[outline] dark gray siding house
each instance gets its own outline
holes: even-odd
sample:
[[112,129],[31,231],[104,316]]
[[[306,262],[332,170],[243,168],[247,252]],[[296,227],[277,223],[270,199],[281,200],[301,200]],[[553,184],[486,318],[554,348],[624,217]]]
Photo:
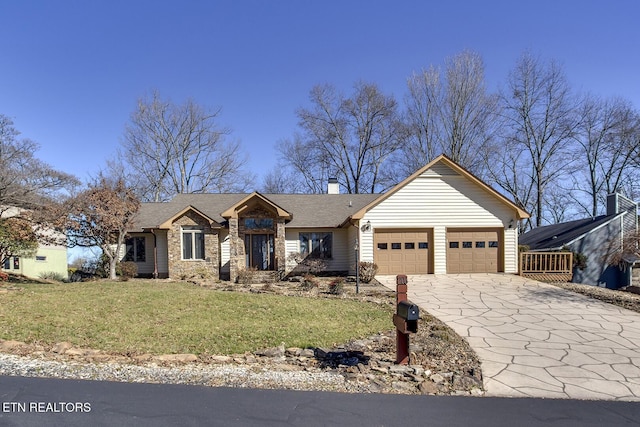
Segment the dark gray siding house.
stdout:
[[612,265],[611,260],[612,254],[622,251],[624,239],[637,233],[638,228],[637,213],[637,204],[619,194],[610,194],[607,199],[607,214],[596,217],[578,220],[536,228],[520,236],[519,244],[528,246],[530,251],[557,251],[567,247],[574,252],[583,254],[587,260],[585,269],[574,269],[573,282],[610,288],[614,289],[629,285],[630,265]]

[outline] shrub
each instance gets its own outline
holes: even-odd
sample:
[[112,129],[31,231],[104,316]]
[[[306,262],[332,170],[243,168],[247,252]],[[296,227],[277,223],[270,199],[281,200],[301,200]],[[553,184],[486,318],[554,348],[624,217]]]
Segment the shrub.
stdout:
[[127,281],[133,277],[137,276],[138,271],[138,267],[136,263],[131,261],[128,261],[119,263],[120,275],[122,281]]
[[61,273],[57,272],[49,271],[51,272],[42,272],[38,275],[40,279],[47,280],[52,280],[60,282],[64,282],[65,278]]
[[372,262],[359,262],[359,274],[360,280],[364,283],[370,283],[374,278],[378,271],[378,265]]
[[8,277],[9,277],[7,273],[0,271],[0,281],[8,281]]
[[343,294],[344,290],[344,279],[342,278],[337,278],[332,280],[329,284],[329,288],[328,292],[333,295],[339,295]]
[[573,253],[573,267],[574,271],[576,269],[583,270],[586,268],[587,264],[587,256],[580,252],[573,251],[570,247],[566,246],[563,246],[562,251],[571,252]]
[[300,284],[300,288],[305,291],[309,291],[319,286],[319,283],[315,276],[311,274],[305,274],[302,279],[301,283]]
[[286,260],[295,264],[294,270],[301,271],[315,275],[327,269],[328,262],[326,259],[318,258],[307,256],[306,257],[300,253],[291,253]]
[[238,273],[237,282],[243,284],[249,284],[254,283],[257,270],[257,268],[255,267],[248,267],[241,269]]
[[[110,270],[108,257],[104,254],[101,254],[98,260],[96,260],[94,274],[100,277],[105,278],[109,278],[109,270]],[[119,274],[118,267],[116,265],[116,274]]]
[[213,275],[211,271],[205,267],[201,267],[201,268],[196,269],[194,273],[197,278],[205,280],[213,279]]

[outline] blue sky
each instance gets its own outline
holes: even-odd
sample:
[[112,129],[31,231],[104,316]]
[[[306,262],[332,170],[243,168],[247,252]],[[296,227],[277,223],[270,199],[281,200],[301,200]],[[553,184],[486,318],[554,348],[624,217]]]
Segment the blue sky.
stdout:
[[545,58],[560,61],[573,87],[603,96],[625,96],[640,110],[640,32],[638,26],[640,3],[635,0],[440,1],[256,0],[249,1],[83,0],[0,0],[0,112],[12,118],[18,131],[42,145],[36,155],[56,168],[85,179],[94,174],[113,156],[137,99],[155,89],[177,103],[190,97],[204,106],[222,107],[220,123],[233,129],[232,138],[240,141],[250,157],[250,168],[260,177],[277,164],[276,142],[293,134],[296,129],[295,109],[307,103],[309,90],[317,83],[331,83],[348,92],[356,80],[372,81],[401,101],[409,75],[432,64],[441,65],[446,58],[467,49],[478,52],[484,58],[488,85],[492,90],[505,81],[517,58],[526,50]]

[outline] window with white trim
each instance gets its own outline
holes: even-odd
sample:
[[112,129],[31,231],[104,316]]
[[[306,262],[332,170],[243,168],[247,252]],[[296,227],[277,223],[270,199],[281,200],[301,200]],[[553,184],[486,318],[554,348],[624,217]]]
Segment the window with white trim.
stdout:
[[193,226],[184,226],[181,230],[182,254],[182,260],[205,260],[204,230],[201,227]]

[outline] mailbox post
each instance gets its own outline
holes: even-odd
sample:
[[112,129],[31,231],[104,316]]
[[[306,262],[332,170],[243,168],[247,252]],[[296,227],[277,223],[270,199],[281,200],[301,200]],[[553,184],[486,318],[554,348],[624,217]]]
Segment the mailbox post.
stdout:
[[410,345],[409,333],[417,333],[419,314],[419,308],[407,299],[407,284],[408,280],[406,275],[398,275],[396,278],[396,294],[397,310],[393,317],[394,324],[396,327],[396,364],[409,364],[410,360],[409,343]]

